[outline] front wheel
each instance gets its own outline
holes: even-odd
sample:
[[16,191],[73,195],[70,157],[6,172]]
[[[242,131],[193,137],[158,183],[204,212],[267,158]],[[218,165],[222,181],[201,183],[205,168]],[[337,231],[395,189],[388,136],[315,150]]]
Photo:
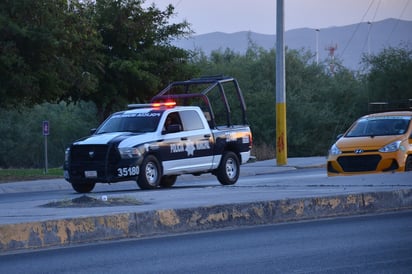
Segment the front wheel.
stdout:
[[236,183],[238,179],[240,172],[240,167],[239,160],[237,156],[234,152],[228,151],[223,154],[223,155],[220,163],[216,173],[217,178],[222,185],[232,185]]
[[412,171],[412,155],[411,155],[407,157],[405,164],[405,171]]
[[148,155],[143,161],[143,162],[140,168],[140,174],[139,174],[137,183],[141,189],[155,189],[159,187],[162,175],[160,164],[156,157],[152,155]]
[[95,183],[71,183],[72,187],[76,192],[81,193],[87,193],[91,192],[94,188],[95,187]]

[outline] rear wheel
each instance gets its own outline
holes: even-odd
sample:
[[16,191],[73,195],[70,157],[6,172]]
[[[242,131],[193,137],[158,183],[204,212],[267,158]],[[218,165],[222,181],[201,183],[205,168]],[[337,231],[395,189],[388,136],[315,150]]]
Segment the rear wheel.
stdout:
[[94,188],[95,187],[95,183],[71,183],[74,190],[79,193],[87,193],[91,192]]
[[239,160],[237,156],[234,152],[228,151],[223,154],[223,155],[217,171],[216,175],[219,181],[222,185],[232,185],[236,183],[238,179],[240,172],[240,167]]
[[405,171],[412,171],[412,155],[411,155],[407,157],[405,164]]
[[143,162],[140,169],[140,174],[139,174],[137,183],[141,189],[155,189],[159,187],[161,179],[161,171],[160,164],[156,157],[152,155],[148,155],[143,161]]
[[171,175],[167,176],[163,176],[161,179],[160,186],[165,188],[169,188],[173,186],[175,184],[177,177],[176,175]]

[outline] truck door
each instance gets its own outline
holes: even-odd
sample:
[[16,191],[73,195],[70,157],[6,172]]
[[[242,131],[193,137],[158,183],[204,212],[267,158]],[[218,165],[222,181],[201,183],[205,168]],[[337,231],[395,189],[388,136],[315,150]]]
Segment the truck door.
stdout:
[[[164,175],[183,172],[198,172],[207,170],[211,168],[213,159],[213,137],[209,128],[205,126],[198,112],[194,110],[184,110],[178,112],[170,113],[166,120],[165,124],[170,133],[166,133],[164,140],[168,149],[169,161],[164,161]],[[171,124],[167,126],[169,115]],[[172,115],[178,115],[178,118],[173,118]]]

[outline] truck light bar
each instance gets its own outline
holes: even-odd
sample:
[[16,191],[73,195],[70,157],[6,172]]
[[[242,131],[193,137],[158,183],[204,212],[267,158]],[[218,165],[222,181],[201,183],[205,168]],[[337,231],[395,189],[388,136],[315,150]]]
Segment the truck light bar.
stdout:
[[152,103],[152,106],[155,107],[163,107],[161,106],[168,107],[174,107],[176,106],[176,102],[174,101],[169,101],[165,102],[160,102]]
[[174,101],[167,101],[165,102],[158,102],[146,104],[129,104],[128,107],[129,109],[144,108],[158,108],[162,107],[171,108],[176,106],[176,102]]

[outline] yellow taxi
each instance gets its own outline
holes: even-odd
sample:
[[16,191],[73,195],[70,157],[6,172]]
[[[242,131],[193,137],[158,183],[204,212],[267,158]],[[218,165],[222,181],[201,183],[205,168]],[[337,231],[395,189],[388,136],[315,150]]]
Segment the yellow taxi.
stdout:
[[327,172],[328,176],[364,174],[387,172],[412,171],[412,111],[395,111],[393,112],[384,112],[367,115],[360,118],[343,134],[339,136],[337,140],[330,149],[327,161]]

